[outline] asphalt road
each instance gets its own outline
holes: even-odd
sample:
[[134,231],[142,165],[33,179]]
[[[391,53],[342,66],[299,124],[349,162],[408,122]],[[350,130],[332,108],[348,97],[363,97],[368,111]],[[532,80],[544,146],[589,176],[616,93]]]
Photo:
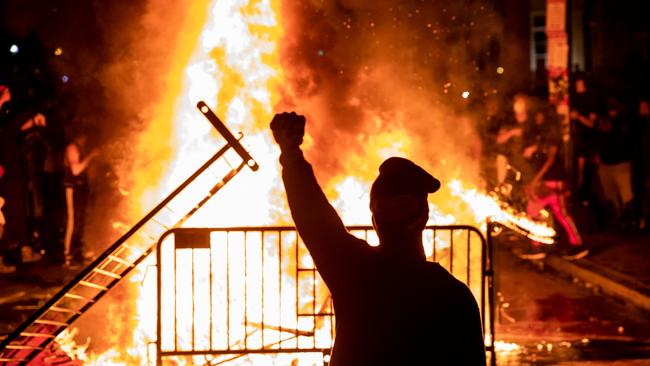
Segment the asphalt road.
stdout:
[[511,249],[524,243],[499,238],[495,245],[495,273],[499,304],[496,328],[496,340],[503,342],[497,355],[498,365],[650,365],[650,313],[622,300],[604,294],[597,288],[588,283],[584,283],[544,266],[543,261],[533,261],[521,260],[513,254]]
[[[495,266],[499,305],[496,329],[498,348],[498,365],[650,365],[650,313],[609,295],[602,293],[599,289],[543,266],[543,262],[533,262],[519,259],[511,252],[511,246],[520,244],[499,236],[495,246]],[[16,274],[0,276],[0,334],[7,334],[74,275],[74,271],[65,270],[60,267],[38,264]]]

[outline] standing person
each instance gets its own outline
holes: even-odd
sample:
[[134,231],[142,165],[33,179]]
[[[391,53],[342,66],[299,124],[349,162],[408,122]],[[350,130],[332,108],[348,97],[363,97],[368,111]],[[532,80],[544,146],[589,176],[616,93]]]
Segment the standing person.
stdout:
[[[11,93],[9,88],[4,85],[0,85],[0,243],[4,244],[3,240],[5,229],[6,219],[2,210],[5,204],[4,196],[9,192],[5,188],[5,179],[4,181],[6,161],[8,153],[7,148],[5,129],[7,124],[9,123],[8,119],[9,112],[8,105],[11,100]],[[15,266],[8,265],[4,262],[5,248],[3,244],[0,254],[0,274],[10,273],[15,272]]]
[[639,101],[637,115],[637,126],[639,130],[641,166],[640,168],[642,185],[642,214],[639,226],[642,230],[648,227],[648,220],[650,220],[650,100],[644,98]]
[[313,258],[317,268],[332,294],[337,318],[336,338],[331,360],[331,366],[362,365],[485,365],[484,343],[479,310],[475,300],[468,288],[436,263],[427,262],[422,243],[422,232],[428,219],[427,195],[439,190],[440,182],[424,170],[407,159],[391,158],[382,163],[370,194],[370,210],[380,243],[376,248],[350,234],[320,188],[310,165],[304,158],[300,147],[304,134],[305,118],[294,113],[283,113],[275,116],[271,124],[274,137],[281,150],[282,175],[290,210],[298,231]]
[[97,154],[96,149],[84,155],[87,143],[87,138],[84,134],[76,137],[66,146],[64,154],[64,176],[63,183],[65,192],[66,210],[66,223],[64,239],[64,257],[66,266],[71,266],[73,262],[83,263],[84,258],[82,237],[85,220],[86,205],[89,191],[87,172],[89,164]]
[[19,143],[20,160],[24,173],[25,185],[27,192],[26,201],[27,227],[30,246],[22,246],[23,262],[29,262],[39,260],[44,253],[45,243],[43,243],[44,193],[43,181],[46,161],[48,154],[49,146],[44,134],[47,124],[45,116],[40,113],[30,112],[24,114],[25,118],[20,127],[18,135]]
[[624,227],[631,225],[634,218],[632,176],[632,166],[631,161],[633,152],[633,148],[630,123],[626,117],[622,115],[620,105],[616,99],[612,98],[608,101],[608,108],[607,117],[600,120],[598,124],[598,145],[599,149],[597,157],[598,167],[598,174],[603,191],[604,199],[610,204],[613,215],[618,224]]
[[522,148],[524,129],[530,119],[529,111],[530,99],[526,95],[519,93],[514,96],[512,104],[512,109],[502,122],[496,137],[496,145],[497,157],[496,161],[497,169],[497,186],[495,190],[501,200],[518,211],[525,211],[525,199],[521,183],[522,177],[522,173],[526,166],[526,164],[520,153]]
[[595,135],[594,129],[597,119],[597,112],[596,103],[594,98],[590,91],[588,91],[586,82],[584,76],[577,76],[574,83],[574,92],[570,98],[571,108],[570,113],[573,148],[573,158],[577,165],[575,169],[576,175],[575,186],[580,194],[583,198],[588,198],[594,192],[590,192],[593,168],[592,163],[595,153],[593,146]]
[[522,169],[522,161],[519,153],[521,149],[523,138],[524,127],[530,118],[529,113],[529,100],[526,95],[519,93],[513,97],[512,111],[504,120],[499,129],[496,137],[497,159],[497,183],[503,183],[507,175],[508,165],[518,170]]
[[[565,174],[560,157],[560,151],[562,144],[562,140],[559,122],[553,110],[547,105],[542,105],[534,114],[533,122],[527,127],[524,138],[525,142],[522,153],[529,166],[528,170],[531,174],[525,174],[525,191],[527,199],[527,214],[534,218],[539,217],[541,210],[545,208],[549,208],[566,235],[569,244],[562,256],[567,259],[579,259],[585,257],[589,252],[584,246],[581,237],[570,214],[567,209],[565,200],[566,192]],[[545,257],[545,253],[542,248],[542,244],[534,241],[531,250],[520,255],[524,259],[541,259]]]

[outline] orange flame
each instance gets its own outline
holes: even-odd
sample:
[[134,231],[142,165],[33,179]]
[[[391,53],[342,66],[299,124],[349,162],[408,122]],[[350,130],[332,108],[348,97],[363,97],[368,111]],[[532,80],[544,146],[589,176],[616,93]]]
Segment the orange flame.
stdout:
[[[279,87],[283,79],[283,71],[280,65],[279,45],[283,32],[279,19],[280,0],[206,0],[192,3],[185,16],[187,20],[175,51],[175,60],[169,71],[168,88],[149,127],[140,134],[137,155],[150,166],[155,161],[155,167],[149,169],[140,164],[130,175],[135,177],[129,191],[131,196],[139,199],[131,210],[135,219],[161,199],[213,153],[221,143],[216,134],[195,108],[197,100],[205,100],[232,130],[243,129],[246,133],[245,144],[260,165],[260,170],[255,173],[244,171],[214,199],[185,224],[189,226],[267,225],[288,223],[288,212],[281,192],[277,149],[266,127],[280,98]],[[356,161],[351,156],[349,166],[363,166],[365,174],[333,177],[326,189],[329,197],[335,197],[334,204],[346,224],[367,224],[371,221],[368,209],[368,193],[373,174],[380,161],[390,156],[411,156],[414,152],[410,143],[412,133],[398,129],[377,134],[369,139],[367,150],[372,152],[373,161]],[[143,270],[155,260],[149,257],[131,278],[133,289],[137,294],[133,339],[130,345],[122,344],[100,355],[87,355],[84,347],[73,347],[74,333],[63,333],[57,340],[88,365],[146,365],[152,360],[150,343],[155,341],[156,301],[155,276]],[[465,202],[465,209],[455,210],[430,204],[430,224],[462,223],[483,226],[487,218],[513,223],[536,239],[547,242],[554,234],[552,229],[502,209],[497,201],[458,180],[451,180],[445,194],[452,200]],[[191,19],[205,19],[205,23],[197,24]],[[178,359],[180,365],[191,361]],[[307,136],[307,150],[311,142]],[[229,156],[234,162],[239,157]]]

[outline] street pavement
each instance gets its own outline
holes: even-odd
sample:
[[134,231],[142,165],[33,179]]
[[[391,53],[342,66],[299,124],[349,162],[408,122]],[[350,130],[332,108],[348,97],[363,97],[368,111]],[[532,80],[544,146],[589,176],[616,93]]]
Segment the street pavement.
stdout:
[[[647,262],[650,257],[650,241],[647,235],[629,235],[602,234],[586,238],[592,248],[592,254],[585,259],[569,262],[552,254],[545,260],[538,261],[522,260],[513,254],[514,249],[526,245],[525,240],[513,235],[498,236],[495,242],[495,279],[499,306],[497,310],[496,340],[501,342],[497,359],[499,365],[650,365],[650,311],[637,305],[629,299],[611,293],[597,281],[589,282],[572,272],[572,268],[586,269],[587,273],[600,274],[627,289],[634,289],[636,293],[642,293],[643,287],[650,278]],[[620,278],[629,280],[624,282]]]
[[[650,271],[647,263],[650,258],[650,235],[631,235],[603,234],[586,238],[592,249],[592,254],[585,259],[569,262],[552,255],[544,261],[527,261],[514,256],[512,249],[526,244],[522,238],[504,233],[495,239],[495,278],[498,302],[496,331],[498,365],[614,365],[627,366],[650,365],[650,310],[642,308],[629,299],[611,293],[596,281],[590,282],[572,272],[570,268],[579,268],[612,280],[637,294],[648,295],[647,288],[650,283]],[[65,270],[59,266],[36,263],[13,275],[0,275],[0,335],[8,333],[48,299],[79,270]]]

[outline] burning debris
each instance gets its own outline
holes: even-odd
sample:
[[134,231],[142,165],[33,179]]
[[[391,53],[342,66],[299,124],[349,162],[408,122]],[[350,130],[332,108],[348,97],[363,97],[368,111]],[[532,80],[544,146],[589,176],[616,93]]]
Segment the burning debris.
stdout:
[[[327,193],[334,197],[346,224],[369,224],[368,200],[369,184],[381,160],[392,155],[411,156],[442,179],[444,187],[430,205],[430,224],[471,224],[481,227],[491,217],[537,240],[551,242],[553,229],[506,210],[494,198],[480,192],[482,182],[478,172],[479,139],[465,103],[479,93],[471,87],[481,75],[476,72],[490,62],[489,48],[500,30],[492,27],[494,14],[484,2],[422,6],[420,1],[380,1],[367,6],[355,1],[294,2],[290,1],[207,0],[196,2],[178,14],[169,14],[166,2],[152,0],[143,24],[143,32],[153,32],[170,21],[180,28],[170,47],[172,61],[154,70],[161,75],[151,77],[164,80],[166,87],[156,93],[151,105],[131,105],[129,100],[120,100],[127,109],[142,108],[141,117],[147,121],[129,148],[130,159],[120,162],[120,190],[129,192],[130,208],[120,215],[120,222],[132,222],[159,201],[213,153],[216,139],[194,108],[197,101],[204,98],[231,125],[246,132],[245,148],[261,161],[257,176],[244,173],[236,186],[230,186],[184,223],[188,226],[269,225],[289,224],[289,217],[279,185],[277,154],[266,125],[276,109],[294,107],[313,120],[305,149],[327,183]],[[86,364],[107,364],[107,354],[115,363],[147,365],[151,342],[156,339],[154,319],[149,314],[156,306],[150,282],[142,286],[144,275],[142,265],[131,278],[130,300],[132,324],[125,326],[120,342],[102,354],[80,356],[86,348],[67,349]],[[452,247],[452,233],[448,239],[434,239],[426,252],[436,260],[436,248]],[[56,341],[69,346],[75,333],[63,333]],[[81,319],[81,328],[95,319]],[[286,333],[278,321],[276,333]],[[146,95],[147,88],[134,88]]]

